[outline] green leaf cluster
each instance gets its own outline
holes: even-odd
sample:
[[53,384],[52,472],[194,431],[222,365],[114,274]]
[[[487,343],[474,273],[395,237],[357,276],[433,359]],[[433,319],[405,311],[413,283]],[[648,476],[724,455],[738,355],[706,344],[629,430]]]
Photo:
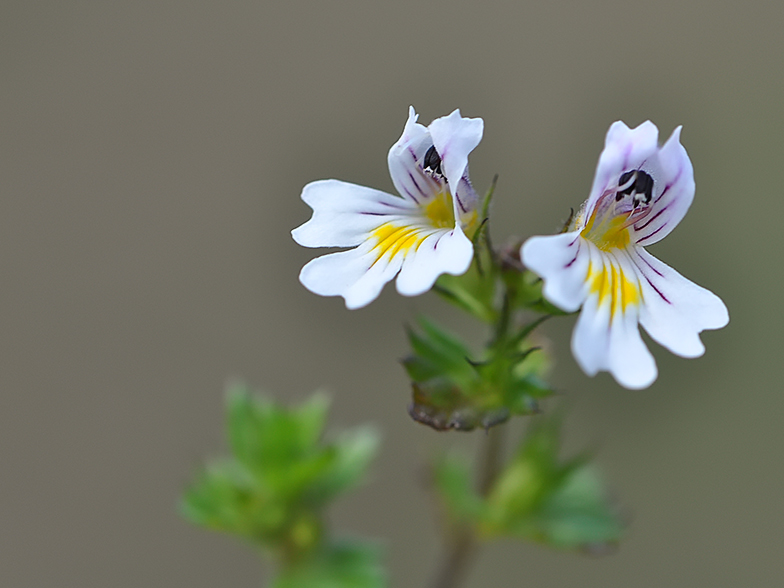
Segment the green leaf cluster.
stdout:
[[541,379],[540,374],[547,366],[544,360],[531,360],[537,349],[530,346],[526,338],[531,329],[524,329],[511,338],[504,339],[502,344],[491,345],[483,357],[472,360],[472,353],[466,344],[457,337],[424,318],[418,320],[419,330],[408,328],[408,336],[412,351],[402,362],[412,382],[413,396],[410,414],[416,420],[439,430],[453,429],[470,430],[478,426],[486,428],[505,421],[512,414],[531,414],[537,412],[539,399],[552,393]]
[[563,462],[558,457],[560,446],[560,419],[556,417],[539,417],[534,422],[527,436],[514,456],[496,478],[484,497],[472,488],[470,470],[464,462],[447,458],[436,468],[436,484],[448,511],[455,520],[471,525],[479,536],[486,538],[512,537],[537,541],[559,548],[578,548],[594,551],[606,548],[620,539],[624,526],[615,506],[608,499],[603,485],[586,455]]
[[[254,395],[243,385],[234,385],[227,394],[227,425],[231,457],[208,463],[185,494],[181,502],[181,512],[188,520],[205,527],[241,536],[263,547],[280,561],[282,573],[276,586],[349,586],[372,588],[383,585],[374,579],[383,577],[376,551],[345,544],[333,544],[324,528],[323,511],[332,500],[361,480],[378,448],[378,437],[373,429],[366,427],[346,432],[329,442],[322,440],[329,402],[325,395],[317,394],[299,406],[286,408],[263,396]],[[298,578],[318,578],[324,579],[303,584]],[[325,578],[335,578],[331,584]]]

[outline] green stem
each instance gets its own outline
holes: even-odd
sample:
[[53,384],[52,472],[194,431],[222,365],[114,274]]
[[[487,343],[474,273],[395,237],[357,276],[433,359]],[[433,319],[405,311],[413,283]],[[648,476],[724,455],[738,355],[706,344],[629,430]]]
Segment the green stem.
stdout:
[[[430,588],[457,588],[464,580],[469,567],[478,552],[479,544],[475,531],[470,525],[463,524],[457,528]],[[487,431],[483,453],[483,459],[480,465],[481,469],[478,481],[478,488],[481,495],[486,497],[492,486],[501,468],[504,430],[502,426],[492,427]]]

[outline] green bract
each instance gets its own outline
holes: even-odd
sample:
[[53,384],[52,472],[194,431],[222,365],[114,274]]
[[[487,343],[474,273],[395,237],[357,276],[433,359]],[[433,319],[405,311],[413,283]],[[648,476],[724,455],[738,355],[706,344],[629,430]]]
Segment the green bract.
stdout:
[[487,428],[507,420],[511,414],[527,415],[538,411],[538,400],[552,393],[540,378],[540,372],[546,369],[546,361],[531,361],[530,356],[539,350],[525,339],[529,331],[524,331],[489,348],[483,356],[475,358],[465,343],[423,318],[419,318],[419,331],[408,329],[408,336],[413,352],[402,361],[412,382],[413,400],[409,412],[414,419],[439,430],[469,430],[479,427]]

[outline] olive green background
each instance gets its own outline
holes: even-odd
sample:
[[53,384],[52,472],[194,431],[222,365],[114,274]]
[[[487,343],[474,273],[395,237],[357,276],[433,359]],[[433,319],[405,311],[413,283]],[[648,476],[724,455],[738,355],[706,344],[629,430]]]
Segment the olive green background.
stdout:
[[683,360],[652,344],[661,373],[648,391],[623,391],[605,373],[590,380],[579,371],[567,348],[573,317],[547,325],[559,358],[552,378],[570,406],[568,448],[591,446],[631,524],[617,553],[600,559],[504,541],[484,550],[467,583],[471,587],[769,587],[784,585],[784,454],[782,374],[782,214],[784,210],[784,5],[780,1],[420,2],[20,2],[4,0],[0,13],[0,585],[12,587],[261,586],[266,576],[257,554],[233,539],[189,526],[175,513],[178,496],[204,456],[222,453],[222,389],[227,378],[240,377],[288,402],[323,386],[334,393],[333,428],[374,421],[384,432],[384,447],[370,482],[337,505],[332,518],[337,528],[385,539],[394,587],[423,586],[441,551],[421,470],[428,459],[454,443],[469,452],[482,435],[437,434],[407,419],[408,383],[397,361],[407,350],[401,324],[426,311],[480,342],[484,333],[431,296],[403,299],[390,286],[369,308],[349,313],[339,299],[318,298],[300,286],[296,273],[316,252],[297,247],[288,231],[310,217],[299,191],[310,180],[333,177],[392,191],[385,154],[399,136],[412,103],[425,123],[454,109],[485,119],[485,138],[471,158],[472,179],[481,192],[500,173],[493,225],[495,240],[552,232],[587,195],[606,130],[618,118],[633,126],[651,118],[665,137],[678,125],[696,171],[697,197],[682,224],[652,252],[725,300],[732,320],[725,330],[703,334],[708,353],[698,360]]

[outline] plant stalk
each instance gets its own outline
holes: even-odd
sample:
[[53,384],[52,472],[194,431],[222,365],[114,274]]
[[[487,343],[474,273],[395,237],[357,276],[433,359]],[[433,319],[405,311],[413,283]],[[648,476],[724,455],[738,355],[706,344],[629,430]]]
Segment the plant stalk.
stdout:
[[[431,588],[458,588],[464,580],[470,565],[473,561],[478,551],[479,545],[475,532],[469,525],[462,524],[457,528],[439,568],[434,580],[431,584]],[[478,489],[483,498],[487,495],[501,468],[504,430],[502,426],[497,426],[487,430],[478,482]]]

